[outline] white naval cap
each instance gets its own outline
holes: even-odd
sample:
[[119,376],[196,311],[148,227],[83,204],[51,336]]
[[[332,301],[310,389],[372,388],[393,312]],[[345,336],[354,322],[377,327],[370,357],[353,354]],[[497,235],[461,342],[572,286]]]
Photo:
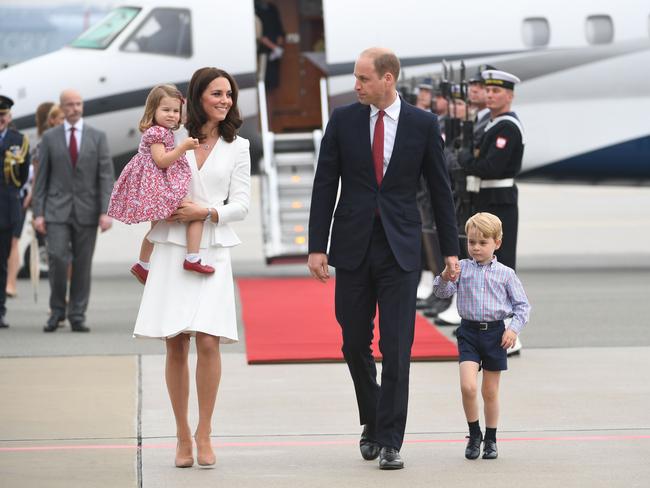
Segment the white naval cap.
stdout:
[[509,89],[513,90],[515,84],[520,83],[521,80],[516,76],[501,70],[490,69],[488,70],[482,71],[481,75],[484,81],[485,86],[498,86]]
[[418,84],[418,88],[421,89],[433,90],[433,82],[432,78],[428,77],[426,77]]

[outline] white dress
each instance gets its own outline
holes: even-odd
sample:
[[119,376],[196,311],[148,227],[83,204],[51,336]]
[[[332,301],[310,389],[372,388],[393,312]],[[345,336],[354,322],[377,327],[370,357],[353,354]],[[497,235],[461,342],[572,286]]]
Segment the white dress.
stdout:
[[232,343],[238,341],[234,288],[229,248],[241,242],[228,223],[243,220],[248,212],[250,197],[250,160],[248,140],[238,136],[231,144],[220,138],[202,167],[198,169],[193,151],[188,151],[186,155],[192,174],[188,198],[199,205],[215,208],[219,216],[218,225],[205,221],[200,246],[200,254],[203,262],[216,268],[214,274],[206,275],[184,270],[182,266],[186,251],[186,225],[178,223],[160,222],[150,232],[148,239],[155,244],[150,263],[150,268],[134,330],[134,337],[169,338],[182,333],[194,334],[201,332],[220,337],[220,343]]

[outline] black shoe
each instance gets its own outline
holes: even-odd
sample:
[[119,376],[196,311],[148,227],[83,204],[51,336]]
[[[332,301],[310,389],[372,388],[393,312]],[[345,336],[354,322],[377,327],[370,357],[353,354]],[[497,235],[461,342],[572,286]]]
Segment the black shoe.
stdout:
[[467,445],[465,451],[465,457],[472,460],[478,458],[480,454],[480,446],[483,439],[482,432],[477,436],[467,436],[468,440]]
[[422,299],[419,299],[421,298],[416,299],[416,309],[418,310],[425,309],[429,309],[435,304],[438,299],[433,292],[427,297]]
[[498,457],[498,453],[496,441],[490,440],[485,440],[484,443],[482,459],[495,459]]
[[452,299],[441,299],[432,294],[432,298],[427,299],[428,303],[428,306],[422,307],[422,313],[425,317],[434,318],[440,313],[449,308]]
[[404,463],[400,455],[398,450],[393,448],[382,447],[379,454],[379,468],[383,470],[392,470],[401,469],[404,467]]
[[90,328],[89,328],[81,321],[77,322],[72,322],[71,325],[71,330],[74,332],[90,332]]
[[43,329],[44,332],[52,332],[56,331],[59,325],[59,323],[66,319],[63,318],[55,315],[51,315]]
[[0,328],[9,328],[9,325],[6,321],[5,323],[4,317],[0,316]]
[[458,327],[460,324],[461,323],[449,322],[443,319],[437,318],[434,321],[435,325],[442,326],[453,326]]
[[369,432],[370,430],[367,424],[365,424],[361,436],[359,444],[362,457],[366,460],[374,460],[379,456],[380,446],[377,442],[373,440]]

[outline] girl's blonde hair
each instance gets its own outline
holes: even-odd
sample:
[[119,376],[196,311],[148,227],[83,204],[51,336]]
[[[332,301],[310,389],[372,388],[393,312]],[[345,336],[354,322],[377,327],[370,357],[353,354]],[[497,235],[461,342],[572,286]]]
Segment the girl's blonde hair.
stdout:
[[57,118],[64,116],[64,113],[62,108],[57,104],[53,104],[48,112],[46,121],[48,128],[54,127],[54,125],[52,125],[52,121]]
[[475,214],[466,221],[465,228],[466,235],[468,233],[470,228],[475,228],[486,238],[492,238],[495,240],[502,240],[503,234],[501,220],[496,216],[490,213],[485,212],[481,212]]
[[155,124],[155,113],[162,99],[165,97],[175,98],[179,100],[181,105],[181,117],[179,117],[179,123],[172,129],[175,130],[180,127],[180,121],[182,118],[182,110],[184,102],[184,99],[181,93],[174,84],[162,84],[154,87],[148,95],[145,104],[145,110],[139,124],[139,131],[144,132]]

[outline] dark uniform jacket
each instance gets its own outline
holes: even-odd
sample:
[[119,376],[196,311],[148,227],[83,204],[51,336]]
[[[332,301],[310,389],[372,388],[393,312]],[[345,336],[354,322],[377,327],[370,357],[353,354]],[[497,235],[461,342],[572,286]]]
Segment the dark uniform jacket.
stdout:
[[[467,174],[479,177],[483,180],[497,180],[513,178],[520,172],[522,163],[524,148],[523,134],[518,125],[513,121],[502,117],[507,116],[517,119],[515,112],[507,112],[489,122],[482,137],[477,158],[467,153],[461,155],[461,163],[465,169]],[[510,204],[517,204],[517,187],[513,185],[505,188],[481,188],[478,196],[477,207],[482,208],[489,205]]]
[[[485,113],[482,114],[475,122],[473,130],[474,132],[474,147],[479,148],[481,143],[481,140],[485,131],[485,126],[489,123],[490,119],[490,114],[489,109],[485,109]],[[478,113],[480,115],[482,111]]]
[[12,229],[21,217],[21,209],[20,190],[28,180],[30,163],[29,144],[27,138],[15,130],[8,128],[0,147],[0,159],[2,163],[3,170],[0,176],[0,230]]
[[516,248],[518,228],[518,190],[512,179],[520,172],[524,148],[524,137],[521,125],[513,112],[508,112],[495,118],[488,123],[482,138],[478,154],[475,158],[466,152],[461,153],[460,161],[468,174],[481,178],[481,187],[473,202],[473,212],[490,212],[501,219],[503,226],[503,242],[496,254],[500,262],[516,270]]

